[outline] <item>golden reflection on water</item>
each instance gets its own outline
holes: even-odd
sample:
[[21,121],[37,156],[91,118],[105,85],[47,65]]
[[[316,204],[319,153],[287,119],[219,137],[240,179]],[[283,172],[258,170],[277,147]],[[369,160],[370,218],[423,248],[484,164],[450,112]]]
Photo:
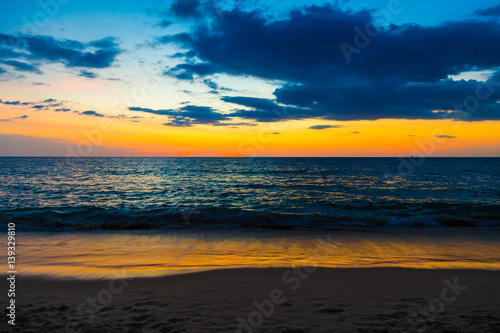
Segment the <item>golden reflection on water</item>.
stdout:
[[410,230],[399,232],[318,232],[314,233],[286,232],[235,232],[231,231],[215,232],[131,232],[46,234],[28,233],[19,235],[17,262],[20,275],[46,275],[66,277],[95,278],[113,277],[117,272],[129,277],[166,275],[221,268],[313,266],[332,267],[380,267],[447,268],[500,269],[500,239],[488,235],[487,231],[476,230],[474,235],[447,231],[421,231]]

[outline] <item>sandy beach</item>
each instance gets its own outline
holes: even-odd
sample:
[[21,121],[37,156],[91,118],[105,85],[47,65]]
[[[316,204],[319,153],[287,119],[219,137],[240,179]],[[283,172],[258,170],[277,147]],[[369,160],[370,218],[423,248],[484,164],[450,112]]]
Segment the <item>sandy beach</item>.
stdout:
[[[154,278],[122,279],[118,270],[115,279],[87,280],[67,280],[37,277],[18,277],[16,296],[16,331],[25,332],[411,332],[500,332],[500,272],[481,270],[455,270],[388,268],[330,269],[310,267],[293,268],[238,269],[218,270]],[[7,289],[6,278],[1,281],[3,291]]]
[[41,0],[37,1],[5,1],[0,14],[0,314],[0,333],[411,333],[500,333],[500,0],[464,1],[407,1],[157,0]]

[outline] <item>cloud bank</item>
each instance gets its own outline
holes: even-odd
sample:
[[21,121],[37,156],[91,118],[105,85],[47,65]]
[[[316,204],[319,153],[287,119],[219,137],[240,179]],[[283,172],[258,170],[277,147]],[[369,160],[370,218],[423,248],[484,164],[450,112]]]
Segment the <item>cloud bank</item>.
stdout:
[[[442,23],[436,26],[421,26],[417,24],[385,25],[377,23],[376,13],[366,10],[355,11],[343,10],[332,5],[319,6],[311,5],[290,12],[285,18],[274,18],[259,10],[246,11],[240,8],[222,11],[223,20],[218,20],[211,9],[206,9],[202,16],[212,16],[213,20],[201,20],[192,32],[158,37],[158,43],[174,43],[186,49],[190,55],[185,61],[165,70],[164,74],[181,80],[206,79],[215,74],[250,76],[283,82],[274,92],[275,98],[266,100],[241,96],[222,96],[220,100],[247,107],[235,113],[238,117],[259,121],[277,121],[287,119],[317,118],[332,120],[372,120],[388,118],[405,119],[441,119],[445,117],[465,121],[500,120],[500,51],[500,23],[495,20],[468,20]],[[464,72],[490,70],[496,73],[485,82],[473,80],[454,81],[448,77]],[[469,107],[466,103],[472,97],[479,101],[477,106]],[[286,110],[287,114],[277,118],[272,110]],[[491,15],[497,12],[495,7],[478,14]],[[460,113],[464,107],[468,114]]]
[[[115,60],[116,56],[121,52],[115,38],[109,37],[87,43],[67,39],[61,40],[56,39],[50,36],[23,36],[4,34],[0,34],[0,63],[9,66],[13,71],[30,72],[38,74],[42,74],[41,65],[45,63],[61,63],[70,68],[106,68],[111,66]],[[89,71],[83,70],[79,73],[83,76],[90,77]]]

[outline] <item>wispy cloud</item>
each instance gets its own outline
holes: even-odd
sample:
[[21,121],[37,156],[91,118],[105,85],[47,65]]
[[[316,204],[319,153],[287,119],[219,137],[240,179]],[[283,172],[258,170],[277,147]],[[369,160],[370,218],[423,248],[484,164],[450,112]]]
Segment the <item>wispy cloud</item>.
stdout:
[[130,107],[129,110],[133,111],[149,113],[157,115],[169,116],[169,121],[163,124],[166,126],[181,127],[188,127],[199,124],[223,125],[222,121],[228,120],[231,118],[221,113],[216,112],[213,108],[204,106],[187,105],[177,109],[169,109],[159,110],[137,107]]
[[496,16],[500,17],[500,5],[495,6],[484,9],[478,10],[474,13],[477,15],[482,16]]
[[105,117],[105,115],[97,112],[95,111],[90,110],[86,111],[80,112],[81,115],[89,116],[100,117]]
[[0,122],[7,122],[19,119],[23,120],[29,117],[30,116],[24,115],[22,116],[12,118],[0,119]]
[[79,75],[77,75],[83,77],[87,78],[91,78],[92,79],[97,77],[97,74],[93,72],[85,70],[81,70]]
[[434,136],[438,138],[449,139],[454,139],[459,138],[455,136],[445,135],[436,135]]
[[321,130],[331,128],[340,128],[344,126],[340,125],[313,125],[315,126],[310,126],[309,129],[317,130]]

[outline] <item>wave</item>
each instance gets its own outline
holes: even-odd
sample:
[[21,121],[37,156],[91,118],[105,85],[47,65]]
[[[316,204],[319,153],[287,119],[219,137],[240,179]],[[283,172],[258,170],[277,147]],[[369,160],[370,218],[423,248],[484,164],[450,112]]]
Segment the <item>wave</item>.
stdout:
[[176,209],[154,209],[150,210],[132,209],[110,209],[94,207],[64,208],[20,209],[0,211],[0,228],[6,230],[9,223],[15,223],[18,230],[29,231],[67,231],[161,229],[174,229],[185,228],[200,229],[223,228],[301,229],[310,230],[338,230],[349,229],[358,230],[380,228],[427,228],[460,227],[500,228],[500,216],[476,216],[472,217],[432,216],[421,215],[408,217],[378,217],[332,216],[313,214],[288,214],[276,212],[267,212],[232,209],[208,208]]

